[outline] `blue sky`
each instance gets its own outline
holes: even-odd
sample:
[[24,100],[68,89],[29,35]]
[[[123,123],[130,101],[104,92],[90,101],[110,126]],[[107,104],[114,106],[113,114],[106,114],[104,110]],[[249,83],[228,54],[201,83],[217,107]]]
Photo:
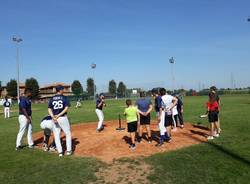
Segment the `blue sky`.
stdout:
[[176,61],[174,68],[176,79],[176,87],[193,88],[197,89],[199,85],[207,87],[214,84],[220,87],[231,87],[230,77],[232,73],[238,87],[250,86],[250,22],[246,21],[250,13],[250,0],[177,0],[173,1],[167,0],[64,0],[57,1],[53,0],[34,1],[30,0],[21,1],[17,0],[1,1],[0,12],[0,62],[1,66],[0,79],[4,85],[12,78],[16,78],[15,57],[15,46],[11,40],[12,35],[20,35],[24,40],[21,44],[21,82],[30,77],[37,78],[41,86],[53,82],[63,82],[70,83],[75,79],[80,80],[85,88],[87,78],[93,76],[93,70],[89,69],[92,62],[96,63],[95,78],[99,91],[105,89],[109,80],[124,81],[128,87],[136,87],[149,88],[155,86],[164,86],[172,89],[171,67],[167,60],[173,55]]

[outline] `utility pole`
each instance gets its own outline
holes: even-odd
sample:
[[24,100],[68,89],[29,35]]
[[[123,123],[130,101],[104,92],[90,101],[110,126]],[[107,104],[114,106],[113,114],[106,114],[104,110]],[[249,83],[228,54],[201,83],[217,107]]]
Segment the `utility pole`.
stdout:
[[20,63],[19,58],[19,43],[23,41],[22,38],[14,36],[12,39],[12,41],[16,43],[16,58],[17,74],[17,99],[19,104],[20,94],[20,86],[19,88],[20,80],[20,66],[19,61]]

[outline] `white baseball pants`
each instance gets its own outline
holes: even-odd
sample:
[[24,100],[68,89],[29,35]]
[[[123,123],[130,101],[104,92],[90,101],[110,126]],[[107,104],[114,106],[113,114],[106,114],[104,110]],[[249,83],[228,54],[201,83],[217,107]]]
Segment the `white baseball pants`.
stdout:
[[164,136],[167,131],[165,125],[165,112],[162,112],[161,115],[161,119],[159,123],[159,127],[160,133],[161,137],[163,134]]
[[59,117],[57,121],[59,122],[55,124],[53,132],[54,133],[55,143],[59,154],[63,152],[62,148],[61,139],[61,131],[62,129],[65,134],[66,138],[66,142],[67,152],[71,152],[72,150],[72,140],[70,124],[67,116],[62,116],[64,117]]
[[21,143],[24,135],[26,131],[27,128],[27,135],[28,145],[30,146],[34,145],[33,139],[32,136],[32,123],[28,123],[27,118],[23,115],[19,115],[19,131],[17,137],[16,143],[16,147],[22,146],[21,145]]
[[9,107],[5,107],[4,110],[5,119],[8,118],[10,118],[10,108]]
[[101,129],[103,125],[104,121],[104,115],[102,110],[98,109],[96,109],[96,113],[98,117],[99,120],[97,129]]
[[40,125],[41,129],[45,130],[46,128],[51,130],[52,132],[54,129],[55,124],[54,124],[53,120],[45,120],[43,121],[42,121]]

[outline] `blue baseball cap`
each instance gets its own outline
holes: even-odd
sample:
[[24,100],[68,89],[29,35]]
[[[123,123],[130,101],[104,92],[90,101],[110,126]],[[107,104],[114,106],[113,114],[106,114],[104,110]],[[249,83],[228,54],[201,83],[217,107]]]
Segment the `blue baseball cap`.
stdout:
[[64,87],[60,85],[56,87],[56,92],[58,92],[65,89],[64,88]]

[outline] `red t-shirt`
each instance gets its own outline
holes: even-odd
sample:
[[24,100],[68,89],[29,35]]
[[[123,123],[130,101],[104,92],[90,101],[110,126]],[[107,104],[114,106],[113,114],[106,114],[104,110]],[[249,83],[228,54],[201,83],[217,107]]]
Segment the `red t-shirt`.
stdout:
[[219,110],[219,105],[217,101],[216,101],[213,103],[207,102],[207,107],[209,110],[210,111],[214,111]]

